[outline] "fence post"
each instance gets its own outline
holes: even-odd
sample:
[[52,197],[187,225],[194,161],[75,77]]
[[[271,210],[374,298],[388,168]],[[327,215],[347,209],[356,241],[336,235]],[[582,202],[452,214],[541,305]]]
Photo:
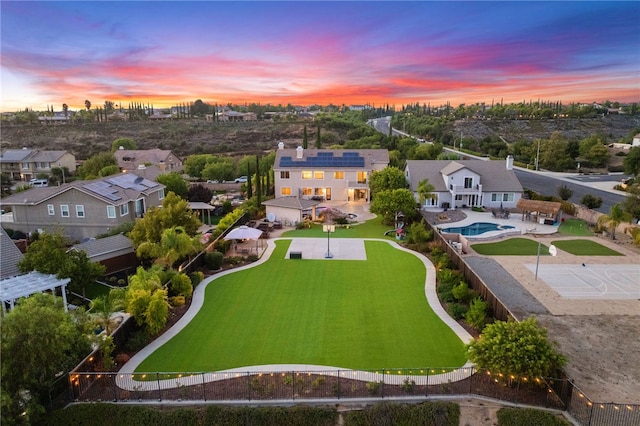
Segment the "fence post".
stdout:
[[201,373],[202,377],[203,395],[203,401],[206,401],[206,388],[205,373],[203,372]]
[[158,388],[158,401],[162,401],[161,387],[160,382],[159,376],[159,372],[156,372],[156,376]]
[[118,373],[113,373],[111,374],[112,380],[112,386],[113,398],[113,402],[117,402],[118,401],[117,392],[117,386],[116,382]]
[[295,387],[296,381],[295,374],[292,370],[290,373],[291,374],[292,382],[292,396],[291,394],[292,400],[295,400]]
[[427,374],[426,375],[426,383],[425,392],[425,396],[428,397],[429,393],[429,380],[430,376],[429,374],[429,370],[428,368],[425,370]]

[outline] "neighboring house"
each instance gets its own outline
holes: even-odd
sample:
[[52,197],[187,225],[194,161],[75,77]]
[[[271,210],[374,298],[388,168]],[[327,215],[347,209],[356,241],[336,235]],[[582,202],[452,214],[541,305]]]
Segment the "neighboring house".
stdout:
[[135,172],[141,167],[157,166],[162,173],[175,171],[176,172],[182,171],[183,165],[181,159],[170,150],[153,149],[147,150],[128,150],[121,148],[113,152],[121,171]]
[[499,161],[469,160],[408,160],[405,169],[405,173],[410,189],[418,200],[418,184],[426,178],[435,189],[432,193],[433,197],[425,201],[423,207],[457,208],[462,207],[483,207],[493,209],[503,208],[512,209],[516,207],[518,200],[522,197],[523,189],[513,170],[513,157],[509,156],[505,162]]
[[632,143],[632,147],[640,147],[640,133],[633,137]]
[[24,257],[22,253],[11,238],[8,235],[3,228],[0,228],[0,280],[20,275],[21,273],[19,269],[18,264]]
[[74,173],[76,169],[76,160],[74,155],[66,151],[54,151],[31,149],[24,148],[22,149],[8,149],[0,151],[0,168],[3,174],[15,181],[23,181],[27,182],[41,174],[51,175],[51,169],[57,167],[66,167],[70,173]]
[[324,149],[304,149],[300,146],[295,149],[284,149],[284,143],[279,143],[274,166],[275,194],[276,198],[293,196],[302,199],[345,201],[370,201],[369,179],[372,172],[383,169],[388,166],[389,158],[388,149],[340,149],[336,150]]
[[58,279],[55,275],[45,274],[34,271],[26,274],[22,274],[19,269],[18,264],[24,257],[22,253],[7,234],[4,229],[0,228],[0,302],[2,305],[2,312],[6,312],[8,308],[13,309],[17,299],[30,296],[32,294],[47,291],[52,291],[60,287],[62,296],[64,301],[65,311],[67,310],[66,291],[65,292],[66,285],[70,282],[70,278]]
[[99,234],[105,233],[126,222],[142,217],[149,208],[161,205],[164,195],[165,186],[132,173],[126,173],[94,180],[86,181],[76,181],[55,187],[32,188],[12,195],[0,200],[0,205],[11,206],[13,221],[10,225],[13,229],[28,233],[38,230],[49,231],[60,230],[72,240],[80,240],[94,237]]
[[243,121],[257,121],[257,115],[252,112],[245,113],[234,111],[227,110],[218,115],[218,120],[222,122]]
[[87,257],[90,261],[104,265],[106,269],[105,275],[137,267],[139,263],[138,259],[134,250],[132,240],[122,234],[117,234],[108,237],[87,241],[73,246],[70,250],[82,251],[86,253]]

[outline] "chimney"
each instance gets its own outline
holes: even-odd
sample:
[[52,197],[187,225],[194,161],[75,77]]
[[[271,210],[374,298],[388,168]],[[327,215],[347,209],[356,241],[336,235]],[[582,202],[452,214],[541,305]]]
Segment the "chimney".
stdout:
[[508,155],[506,159],[506,169],[509,170],[513,170],[513,165],[514,159],[512,155]]
[[159,166],[160,171],[165,172],[166,170],[166,164],[164,160],[162,160],[160,161],[158,166]]
[[298,146],[296,149],[296,158],[298,159],[302,159],[303,157],[303,152],[304,150],[302,146]]
[[284,144],[283,142],[279,142],[278,145],[278,149],[281,150],[279,149],[284,149]]

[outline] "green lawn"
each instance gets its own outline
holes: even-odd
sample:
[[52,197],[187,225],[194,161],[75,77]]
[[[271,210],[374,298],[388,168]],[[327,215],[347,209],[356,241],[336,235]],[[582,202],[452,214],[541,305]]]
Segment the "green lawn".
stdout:
[[557,248],[574,255],[589,256],[623,256],[623,254],[611,249],[596,242],[589,240],[578,239],[576,240],[562,240],[554,241],[553,243]]
[[421,261],[411,254],[397,250],[383,242],[365,241],[368,261],[287,260],[285,256],[290,240],[276,241],[276,248],[270,259],[263,264],[216,279],[207,286],[204,305],[192,322],[176,336],[156,351],[138,367],[136,371],[215,371],[246,366],[285,363],[322,365],[367,370],[383,368],[460,367],[466,360],[463,343],[435,314],[429,307],[424,295],[425,268]]
[[[377,238],[393,240],[395,237],[395,233],[388,236],[383,235],[385,232],[393,229],[393,226],[383,225],[382,218],[379,216],[365,222],[352,225],[336,225],[335,232],[331,234],[331,238]],[[326,237],[326,233],[324,233],[322,224],[313,224],[311,228],[299,229],[287,231],[282,234],[283,237],[293,237],[297,238],[304,237],[315,238],[322,237]]]
[[567,219],[558,226],[558,232],[563,235],[580,236],[592,236],[593,232],[589,228],[587,224],[584,220],[580,219]]
[[[471,245],[471,248],[478,253],[484,255],[492,255],[496,256],[507,255],[537,255],[539,242],[524,238],[512,238],[503,241],[492,243],[478,243]],[[544,244],[540,244],[540,255],[549,255],[548,247]]]

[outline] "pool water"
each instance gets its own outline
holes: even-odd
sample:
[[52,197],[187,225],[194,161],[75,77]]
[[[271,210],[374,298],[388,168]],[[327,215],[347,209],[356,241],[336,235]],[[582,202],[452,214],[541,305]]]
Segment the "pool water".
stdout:
[[482,234],[487,232],[494,231],[510,229],[515,229],[515,226],[503,225],[499,225],[494,223],[482,222],[478,222],[462,227],[451,227],[442,229],[443,232],[450,233],[458,233],[462,235],[469,236],[474,236]]

